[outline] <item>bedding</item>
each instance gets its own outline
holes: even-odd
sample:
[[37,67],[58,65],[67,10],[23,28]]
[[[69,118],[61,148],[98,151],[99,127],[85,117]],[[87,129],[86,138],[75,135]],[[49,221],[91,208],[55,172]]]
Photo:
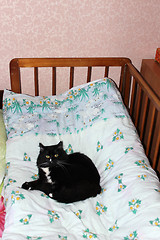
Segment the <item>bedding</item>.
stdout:
[[5,159],[6,143],[6,136],[5,127],[3,119],[3,113],[1,109],[0,112],[0,238],[2,237],[2,233],[4,228],[5,216],[5,210],[4,206],[3,197],[1,195],[2,188],[3,186],[3,182],[5,171]]
[[[33,97],[22,94],[16,94],[5,89],[3,104],[4,119],[8,138],[7,142],[6,161],[6,175],[4,183],[4,193],[6,212],[6,217],[5,228],[2,239],[7,240],[22,239],[41,239],[45,240],[62,239],[68,240],[77,239],[118,239],[140,239],[138,240],[147,239],[160,239],[160,183],[146,156],[133,124],[123,103],[119,92],[111,79],[105,78],[75,87],[64,93],[58,96],[38,97]],[[60,141],[63,141],[66,152],[69,153],[79,151],[89,156],[95,164],[100,174],[102,191],[97,197],[70,204],[59,203],[48,197],[42,192],[38,191],[27,191],[21,188],[23,182],[33,180],[37,178],[37,173],[36,160],[39,150],[39,141],[45,145],[51,145],[56,144]]]
[[3,196],[0,195],[0,239],[1,239],[4,228],[5,218],[5,209]]
[[5,172],[5,159],[6,143],[6,136],[5,127],[3,119],[3,114],[1,108],[0,110],[0,195],[1,193],[2,186],[3,184],[3,180]]

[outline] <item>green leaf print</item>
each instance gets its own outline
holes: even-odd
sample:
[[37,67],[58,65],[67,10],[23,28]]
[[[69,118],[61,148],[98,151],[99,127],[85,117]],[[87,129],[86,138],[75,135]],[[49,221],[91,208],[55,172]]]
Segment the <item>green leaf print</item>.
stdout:
[[57,128],[58,127],[60,127],[60,123],[56,121]]
[[88,228],[83,232],[83,238],[89,239],[93,238],[97,238],[97,235],[93,233],[90,232]]
[[101,114],[103,114],[105,111],[106,110],[102,108],[101,110]]
[[41,237],[36,237],[38,236],[30,237],[32,236],[27,236],[26,239],[31,240],[39,240],[43,238]]
[[103,146],[100,142],[99,140],[97,143],[97,152],[98,152],[103,149]]
[[120,174],[114,178],[118,180],[118,192],[120,192],[127,187],[127,186],[122,183],[122,181],[123,173]]
[[59,220],[60,217],[59,216],[55,211],[48,210],[48,215],[50,223],[54,222],[55,220]]
[[31,178],[34,180],[38,179],[39,175],[38,174],[34,174]]
[[99,216],[105,212],[107,211],[107,207],[102,204],[98,202],[96,204],[96,212]]
[[59,239],[63,240],[67,240],[67,236],[64,236],[58,235]]
[[55,100],[53,104],[55,108],[57,108],[61,106],[64,102],[65,101],[60,101],[56,99]]
[[26,161],[31,161],[31,159],[25,151],[23,160]]
[[160,228],[160,219],[158,217],[154,220],[149,221],[151,225],[155,226]]
[[80,115],[78,114],[76,114],[76,120],[78,121],[80,119]]
[[42,114],[38,114],[39,119],[41,119],[42,118]]
[[10,110],[10,111],[14,110],[13,113],[22,113],[21,107],[18,101],[13,97],[12,99],[8,98],[10,99],[7,98],[5,99],[3,103],[4,103],[4,106],[5,110],[8,110],[6,111]]
[[79,210],[73,213],[80,219],[83,217],[81,217],[82,211],[83,210]]
[[49,199],[50,197],[44,193],[42,193],[41,196]]
[[65,128],[66,132],[70,132],[70,128],[68,127]]
[[156,191],[160,193],[160,189],[153,189]]
[[72,103],[75,98],[74,97],[72,94],[73,91],[70,91],[66,99],[66,101],[68,101]]
[[98,96],[100,91],[101,90],[97,88],[99,87],[95,87],[93,91],[92,90],[93,96]]
[[19,192],[21,191],[16,190],[18,191],[12,191],[11,194],[11,198],[12,204],[16,203],[18,201],[25,199],[24,195]]
[[105,101],[108,97],[108,95],[106,94],[105,95],[104,93],[103,98]]
[[108,230],[112,232],[120,228],[118,226],[117,224],[117,220],[116,220],[113,226],[108,229]]
[[112,82],[110,79],[107,79],[107,83],[106,81],[107,85],[107,90],[109,90],[111,86]]
[[78,95],[80,99],[80,101],[82,101],[88,99],[89,97],[87,93],[86,89],[82,88],[79,89],[79,94]]
[[138,236],[137,231],[133,231],[135,232],[129,234],[128,236],[124,237],[124,240],[138,240]]
[[101,193],[99,194],[104,194],[102,193],[106,192],[106,188],[101,188]]
[[78,105],[73,107],[68,108],[68,112],[72,112],[76,110],[78,107]]
[[133,150],[133,147],[128,147],[126,148],[125,149],[125,154],[126,154],[131,150]]
[[65,150],[67,154],[73,153],[72,145],[70,144],[69,144],[67,149]]
[[36,106],[33,101],[30,101],[23,99],[23,105],[29,107],[27,108],[26,108],[28,113],[31,114],[33,114]]
[[144,160],[140,160],[135,162],[136,165],[146,169],[147,170],[148,170],[148,166],[145,162]]
[[5,188],[12,184],[13,183],[17,182],[16,181],[16,180],[9,178],[7,185],[6,184]]
[[139,209],[141,204],[141,200],[137,199],[131,199],[133,200],[129,201],[129,209],[133,212],[131,213],[136,214],[138,210]]
[[16,99],[13,103],[12,101],[12,108],[14,111],[14,113],[22,113],[21,107],[18,101]]
[[7,175],[8,174],[8,170],[10,166],[10,162],[7,162],[6,165],[5,174]]
[[24,224],[24,225],[28,225],[30,220],[32,216],[32,214],[30,214],[25,217],[21,219],[20,218],[20,222]]
[[50,109],[50,99],[45,100],[47,101],[43,101],[42,107],[42,111]]
[[141,180],[145,181],[147,177],[147,175],[143,174],[142,175],[138,175],[138,176]]
[[105,171],[106,170],[108,170],[112,168],[113,166],[114,168],[114,162],[110,159],[109,159],[106,165]]
[[121,139],[125,139],[124,138],[123,134],[120,129],[117,128],[117,129],[114,133],[113,137],[112,142],[117,141]]

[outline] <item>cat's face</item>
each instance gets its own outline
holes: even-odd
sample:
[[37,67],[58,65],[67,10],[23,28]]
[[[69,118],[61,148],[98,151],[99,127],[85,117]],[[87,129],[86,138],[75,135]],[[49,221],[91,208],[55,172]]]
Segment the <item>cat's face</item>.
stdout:
[[39,145],[40,149],[40,152],[37,161],[37,166],[41,168],[48,167],[52,167],[57,166],[62,163],[62,162],[66,160],[66,157],[67,155],[63,149],[63,142],[60,142],[56,145],[48,146],[44,146],[44,145],[40,143]]

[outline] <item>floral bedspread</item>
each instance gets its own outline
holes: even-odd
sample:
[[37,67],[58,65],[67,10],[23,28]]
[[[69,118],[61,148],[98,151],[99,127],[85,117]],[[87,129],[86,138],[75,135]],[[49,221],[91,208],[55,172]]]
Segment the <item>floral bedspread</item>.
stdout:
[[[6,175],[4,185],[4,193],[6,212],[6,217],[5,228],[2,239],[6,240],[23,239],[41,239],[45,240],[62,239],[69,240],[80,239],[119,240],[119,239],[146,240],[160,239],[160,184],[156,175],[151,167],[145,154],[134,127],[122,102],[121,96],[112,80],[106,78],[91,83],[76,87],[59,96],[44,97],[32,97],[21,94],[16,94],[6,90],[4,94],[4,119],[8,136],[6,160],[7,162]],[[89,156],[95,164],[100,174],[102,191],[97,197],[70,204],[59,203],[39,191],[28,191],[21,188],[22,183],[37,178],[37,172],[36,161],[39,150],[39,141],[46,145],[57,144],[61,139],[64,143],[64,148],[68,154],[79,151]]]

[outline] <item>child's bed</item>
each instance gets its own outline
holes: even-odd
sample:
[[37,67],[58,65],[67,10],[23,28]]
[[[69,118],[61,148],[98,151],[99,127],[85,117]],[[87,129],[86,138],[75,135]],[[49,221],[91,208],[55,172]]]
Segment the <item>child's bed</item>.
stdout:
[[[159,124],[160,101],[146,83],[128,58],[43,58],[22,59],[12,59],[10,64],[11,76],[11,91],[5,90],[3,94],[3,116],[7,133],[6,152],[6,173],[3,190],[6,210],[5,228],[2,239],[6,240],[41,239],[45,240],[62,239],[68,240],[79,239],[94,239],[105,240],[132,239],[147,240],[160,239],[160,184],[157,176],[159,169],[159,145],[160,141]],[[77,151],[83,152],[92,159],[100,173],[102,192],[97,197],[70,204],[59,203],[39,191],[28,191],[21,188],[22,183],[37,178],[36,160],[39,149],[39,142],[48,145],[56,144],[63,139],[65,149],[68,154]],[[52,68],[52,96],[39,97],[38,68],[48,67]],[[34,68],[35,93],[34,97],[21,93],[21,87],[20,68],[30,68]],[[69,68],[69,90],[63,94],[56,95],[56,70],[63,67]],[[74,73],[77,68],[86,68],[86,82],[79,86],[74,86]],[[111,67],[120,67],[120,78],[119,91],[114,82],[108,76]],[[92,81],[92,72],[99,67],[105,70],[100,80]],[[144,145],[145,153],[141,143],[147,137],[147,141]],[[151,117],[148,119],[148,111]],[[68,77],[63,75],[63,79]]]

